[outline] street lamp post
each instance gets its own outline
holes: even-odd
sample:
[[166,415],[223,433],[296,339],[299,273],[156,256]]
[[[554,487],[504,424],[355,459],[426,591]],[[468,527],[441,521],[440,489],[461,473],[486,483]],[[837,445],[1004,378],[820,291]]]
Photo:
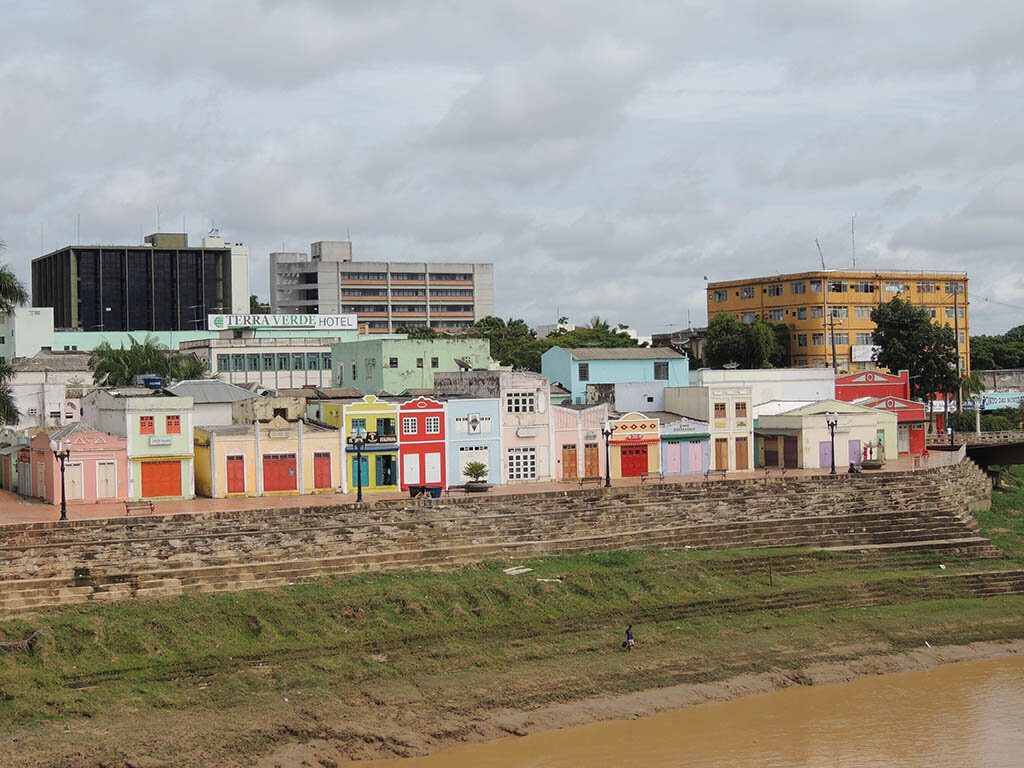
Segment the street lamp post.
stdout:
[[613,431],[610,421],[606,420],[602,427],[601,432],[605,439],[606,447],[606,472],[605,487],[611,487],[610,468],[610,436],[612,435]]
[[828,413],[826,416],[826,423],[830,433],[831,449],[830,453],[831,463],[831,467],[830,474],[835,475],[836,473],[835,462],[835,442],[834,438],[835,432],[838,422],[837,414],[833,413]]
[[361,452],[366,442],[364,432],[360,427],[350,439],[356,450],[357,465],[356,466],[357,492],[357,502],[363,502],[362,487],[362,465],[361,460],[362,456]]
[[63,445],[63,451],[61,444],[55,440],[51,440],[50,447],[55,457],[60,460],[61,484],[61,512],[60,521],[67,521],[66,493],[65,482],[65,463],[70,454],[71,442],[68,438]]

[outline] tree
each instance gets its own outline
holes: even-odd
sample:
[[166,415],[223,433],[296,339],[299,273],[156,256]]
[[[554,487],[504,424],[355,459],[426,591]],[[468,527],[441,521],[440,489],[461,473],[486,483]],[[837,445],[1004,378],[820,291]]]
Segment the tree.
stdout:
[[880,305],[872,311],[871,318],[876,327],[873,333],[874,344],[879,348],[874,360],[890,371],[909,370],[912,394],[915,398],[932,400],[935,395],[956,393],[960,382],[956,374],[957,355],[954,331],[949,325],[939,326],[932,323],[926,310],[896,297],[889,302]]
[[503,365],[509,365],[515,368],[540,372],[540,355],[552,345],[548,340],[538,340],[535,333],[523,320],[510,318],[507,322],[495,316],[487,316],[476,322],[467,332],[467,336],[489,340],[491,357],[497,360]]
[[409,339],[414,339],[425,340],[434,339],[446,336],[446,334],[428,327],[412,327],[404,326],[396,328],[396,333],[407,335]]
[[[0,265],[0,315],[6,315],[11,313],[19,306],[26,304],[30,298],[25,287],[7,264]],[[4,361],[0,366],[0,423],[7,424],[18,424],[20,413],[15,405],[10,383],[14,376],[14,368]],[[6,250],[6,244],[0,240],[0,251]]]
[[705,358],[707,365],[713,368],[720,368],[733,363],[742,368],[767,368],[784,359],[784,353],[779,342],[776,330],[768,324],[756,319],[751,323],[741,323],[734,316],[724,313],[718,313],[710,320],[705,345]]
[[269,303],[261,302],[257,295],[250,295],[250,305],[249,310],[250,314],[267,314],[271,312],[271,307]]
[[464,475],[474,482],[482,481],[488,475],[488,469],[486,465],[478,461],[473,461],[468,463],[463,470]]
[[135,384],[137,375],[152,374],[171,380],[184,380],[206,378],[211,374],[205,364],[194,356],[171,352],[154,337],[149,334],[141,344],[131,335],[129,347],[113,347],[105,341],[94,349],[88,364],[93,373],[94,383],[106,386],[131,386]]
[[1001,335],[985,335],[973,336],[970,341],[971,367],[976,370],[992,370],[1024,367],[1024,324],[1013,328]]

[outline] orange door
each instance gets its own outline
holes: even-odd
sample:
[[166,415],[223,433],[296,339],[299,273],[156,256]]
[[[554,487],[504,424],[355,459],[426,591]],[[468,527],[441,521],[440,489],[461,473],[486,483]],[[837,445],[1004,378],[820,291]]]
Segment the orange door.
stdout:
[[177,496],[181,496],[181,465],[179,461],[157,461],[153,462],[143,462],[141,466],[141,473],[142,497],[148,498]]
[[227,493],[245,493],[245,469],[243,456],[227,456]]
[[735,468],[738,470],[747,470],[749,466],[748,463],[748,437],[737,437],[735,440]]
[[586,477],[594,477],[600,475],[599,456],[598,447],[597,443],[586,443],[584,451],[584,471]]
[[562,445],[562,475],[563,479],[575,479],[577,476],[577,447],[574,445]]
[[314,488],[331,488],[331,460],[330,453],[326,452],[316,452],[314,455]]
[[715,460],[714,469],[719,470],[729,470],[728,459],[728,438],[716,438],[714,447],[715,449],[714,456]]

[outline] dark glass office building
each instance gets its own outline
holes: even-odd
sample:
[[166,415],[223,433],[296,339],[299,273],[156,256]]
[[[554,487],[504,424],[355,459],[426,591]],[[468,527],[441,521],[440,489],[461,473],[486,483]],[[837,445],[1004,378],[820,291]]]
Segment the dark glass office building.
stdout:
[[146,237],[144,246],[69,246],[34,259],[32,263],[32,306],[54,308],[54,328],[90,331],[179,330],[200,330],[206,328],[206,315],[232,312],[231,247],[189,248],[186,234],[154,234]]

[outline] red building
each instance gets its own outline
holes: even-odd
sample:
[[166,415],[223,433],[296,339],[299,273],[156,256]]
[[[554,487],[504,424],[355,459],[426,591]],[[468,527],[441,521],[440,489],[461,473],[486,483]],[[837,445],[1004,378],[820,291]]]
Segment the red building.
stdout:
[[856,372],[835,377],[835,399],[847,402],[851,402],[867,397],[875,398],[890,397],[895,397],[907,400],[911,398],[909,372],[905,370],[896,375],[875,371]]
[[900,454],[920,455],[924,452],[927,414],[925,403],[910,400],[909,372],[905,370],[896,375],[875,371],[857,372],[835,378],[836,399],[896,413],[898,421],[898,450]]
[[446,441],[444,404],[428,397],[418,397],[399,406],[399,450],[401,458],[400,484],[403,491],[411,486],[447,486],[445,452]]

